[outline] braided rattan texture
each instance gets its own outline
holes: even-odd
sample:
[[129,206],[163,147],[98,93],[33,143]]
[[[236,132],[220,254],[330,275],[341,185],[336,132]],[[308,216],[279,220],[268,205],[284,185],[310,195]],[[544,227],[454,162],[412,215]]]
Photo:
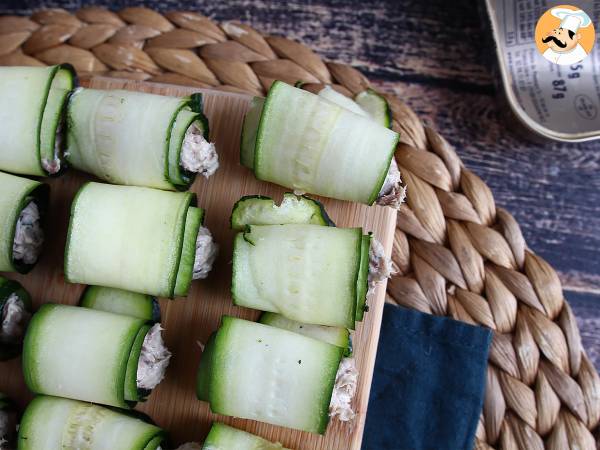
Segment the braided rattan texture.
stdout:
[[[393,258],[398,273],[389,283],[387,300],[407,307],[484,326],[494,329],[483,412],[477,434],[476,449],[596,449],[595,433],[600,419],[600,378],[583,350],[575,317],[563,296],[560,280],[551,265],[527,248],[517,222],[510,213],[496,206],[492,192],[480,178],[465,167],[453,149],[435,130],[424,126],[411,109],[395,97],[387,96],[393,113],[393,128],[402,134],[396,157],[408,189],[407,204],[399,211]],[[41,10],[30,17],[0,16],[0,65],[41,65],[68,62],[74,65],[80,76],[100,75],[205,87],[263,95],[275,78],[291,83],[302,80],[308,90],[316,90],[329,83],[348,96],[368,88],[370,82],[356,70],[340,63],[326,62],[303,45],[283,37],[265,36],[244,24],[229,22],[220,25],[195,12],[158,13],[144,8],[127,8],[117,13],[90,6],[71,14],[62,10]]]

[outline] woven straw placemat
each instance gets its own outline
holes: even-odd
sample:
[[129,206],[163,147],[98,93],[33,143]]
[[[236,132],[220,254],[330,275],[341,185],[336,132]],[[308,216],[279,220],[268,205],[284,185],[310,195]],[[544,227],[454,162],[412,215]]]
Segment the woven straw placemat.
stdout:
[[[600,419],[600,378],[582,347],[577,322],[563,295],[561,284],[554,268],[527,248],[517,222],[510,213],[496,206],[491,190],[478,176],[465,167],[453,149],[436,131],[423,125],[414,112],[397,98],[387,95],[393,114],[393,127],[402,137],[395,156],[408,189],[407,203],[399,211],[393,258],[398,273],[388,284],[388,300],[403,306],[488,327],[494,330],[488,370],[485,403],[477,434],[476,449],[596,449],[595,437]],[[98,74],[264,95],[275,78],[290,83],[302,80],[306,89],[315,91],[328,83],[349,97],[369,87],[369,81],[353,67],[323,60],[306,46],[283,37],[265,36],[246,25],[235,22],[217,24],[198,13],[177,11],[161,14],[147,8],[126,8],[116,13],[92,6],[72,14],[63,10],[43,10],[28,17],[0,16],[0,65],[40,65],[70,62],[82,77]]]

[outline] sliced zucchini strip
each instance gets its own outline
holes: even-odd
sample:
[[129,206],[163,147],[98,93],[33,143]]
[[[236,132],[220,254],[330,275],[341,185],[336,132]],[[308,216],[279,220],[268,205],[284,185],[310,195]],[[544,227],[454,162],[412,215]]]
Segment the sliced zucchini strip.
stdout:
[[[276,80],[270,89],[260,115],[254,147],[254,159],[253,170],[258,179],[268,181],[300,191],[346,200],[372,204],[378,197],[387,174],[399,136],[394,132],[361,115],[355,113],[319,96]],[[242,145],[243,155],[249,151]],[[248,118],[247,127],[254,121]]]
[[2,101],[0,105],[0,135],[2,139],[2,150],[0,154],[0,169],[19,174],[44,176],[57,173],[62,165],[62,143],[60,137],[66,101],[75,84],[75,72],[69,64],[45,67],[0,67],[0,97]]
[[40,182],[0,172],[0,271],[26,273],[34,267],[41,251],[43,242],[42,220],[45,213],[49,197],[49,186]]
[[[72,204],[65,259],[65,277],[70,282],[112,287],[162,297],[174,298],[180,263],[184,254],[195,254],[195,236],[191,239],[185,239],[186,222],[191,203],[195,203],[195,194],[170,192],[140,187],[118,186],[91,182],[81,188]],[[186,295],[188,290],[182,288],[177,294]]]
[[292,193],[285,193],[282,201],[280,205],[276,205],[273,199],[269,197],[259,195],[242,197],[234,206],[230,220],[231,228],[238,231],[244,230],[247,225],[268,225],[297,223],[302,224],[311,224],[329,226],[335,226],[325,211],[323,204],[306,196],[298,196]]
[[144,450],[150,442],[162,442],[166,434],[158,427],[126,413],[96,405],[68,399],[48,396],[36,396],[25,410],[19,429],[18,438],[18,450],[86,449],[93,450],[115,449]]
[[370,115],[353,100],[338,92],[330,86],[326,86],[321,90],[319,91],[318,95],[323,98],[344,108],[355,113],[365,117],[370,117]]
[[129,407],[125,389],[136,383],[136,370],[128,370],[128,361],[139,358],[141,347],[133,346],[140,331],[146,327],[147,322],[133,317],[78,307],[54,304],[44,304],[32,318],[23,344],[23,371],[26,383],[30,390],[35,393],[58,396],[125,408]]
[[356,95],[355,101],[374,121],[387,128],[391,128],[392,122],[392,115],[391,110],[387,101],[382,95],[369,88],[368,89]]
[[202,450],[290,450],[284,448],[281,444],[270,442],[260,437],[218,422],[214,422],[211,427],[210,431],[204,442]]
[[17,356],[21,353],[24,335],[31,316],[32,305],[29,293],[16,281],[6,279],[0,275],[0,361],[7,360]]
[[210,358],[202,357],[197,380],[199,398],[207,395],[211,410],[215,413],[255,420],[320,434],[325,432],[329,419],[328,413],[337,371],[342,357],[342,348],[285,330],[224,315],[221,326],[205,351],[213,352]]
[[366,299],[368,294],[369,282],[369,270],[370,254],[372,235],[362,235],[361,248],[361,259],[359,273],[357,281],[357,298],[356,315],[355,317],[356,321],[362,321],[365,313],[368,309],[366,303]]
[[80,299],[79,306],[119,314],[127,315],[154,322],[160,322],[160,307],[156,298],[150,295],[137,293],[118,289],[100,286],[88,286],[84,291]]
[[[185,190],[192,184],[198,172],[208,175],[212,174],[218,165],[212,144],[208,143],[208,122],[202,111],[201,94],[183,98],[120,90],[76,89],[69,102],[68,109],[69,130],[68,135],[68,162],[76,168],[95,175],[99,178],[115,184],[143,186],[169,190]],[[199,165],[192,170],[186,170],[182,157],[185,148],[195,145],[196,140],[207,146],[204,156],[210,154],[210,159],[195,161]]]
[[338,346],[344,350],[344,356],[349,356],[352,352],[352,347],[349,330],[345,328],[308,324],[295,321],[287,318],[279,314],[268,312],[264,312],[261,316],[259,322],[268,325],[294,332],[309,337]]
[[354,325],[357,294],[357,281],[360,263],[362,230],[358,228],[339,228],[314,225],[287,224],[283,225],[252,225],[236,236],[234,245],[232,293],[235,304],[264,311],[276,312],[299,322],[341,327],[354,329]]
[[175,296],[184,296],[188,293],[193,277],[194,267],[196,252],[196,242],[201,224],[203,220],[203,210],[195,207],[190,207],[187,212],[184,235],[183,245],[181,259],[179,266],[174,293]]
[[261,117],[265,99],[260,97],[253,97],[248,113],[245,115],[242,128],[240,162],[246,167],[252,169],[254,168],[254,157],[255,151],[256,135]]

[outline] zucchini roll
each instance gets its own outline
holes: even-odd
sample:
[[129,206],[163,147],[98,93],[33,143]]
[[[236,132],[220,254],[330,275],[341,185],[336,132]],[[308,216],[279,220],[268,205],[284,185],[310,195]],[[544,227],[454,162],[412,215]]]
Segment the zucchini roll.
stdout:
[[65,106],[67,99],[75,84],[75,74],[73,68],[68,65],[44,67],[0,67],[0,97],[3,101],[0,105],[0,135],[2,139],[2,150],[0,154],[0,169],[19,174],[44,176],[57,174],[63,165],[63,131]]
[[165,437],[165,433],[158,427],[131,414],[80,401],[48,396],[37,396],[30,403],[24,413],[18,432],[18,450],[55,450],[59,449],[76,450],[158,450]]
[[202,97],[200,93],[183,98],[120,90],[110,91],[80,88],[74,91],[68,106],[68,118],[69,122],[67,159],[72,166],[114,184],[143,186],[169,190],[186,190],[193,182],[199,172],[207,178],[217,170],[219,164],[214,144],[209,142],[208,121],[202,111]]
[[45,304],[32,317],[25,338],[23,348],[23,371],[26,384],[32,392],[126,408],[138,401],[143,401],[163,378],[171,355],[163,343],[160,324],[151,324],[144,320],[128,316],[67,305]]
[[104,311],[131,316],[154,322],[160,322],[160,306],[156,298],[150,295],[131,292],[118,289],[99,286],[88,286],[84,291],[80,299],[79,306]]
[[18,419],[18,413],[15,404],[7,396],[0,392],[0,450],[10,450],[16,448],[16,442]]
[[10,359],[20,354],[26,329],[31,317],[31,310],[32,306],[30,297],[28,293],[17,281],[9,280],[0,275],[0,361]]
[[211,427],[210,431],[201,450],[290,450],[284,448],[281,444],[270,442],[260,437],[218,422],[214,422]]
[[[321,230],[316,225],[335,227],[321,203],[307,197],[286,193],[279,206],[269,197],[253,196],[244,197],[235,204],[230,220],[233,230],[243,230],[237,237],[234,244],[233,297],[236,304],[265,311],[277,312],[299,326],[312,324],[354,329],[350,316],[343,319],[344,312],[350,313],[351,293],[342,289],[338,275],[342,272],[351,270],[346,261],[340,260],[330,266],[329,261],[339,256],[332,241],[327,240],[326,235],[340,235],[348,232],[341,229]],[[354,320],[361,321],[367,308],[366,300],[376,284],[390,277],[392,272],[391,259],[386,257],[380,243],[369,234],[360,232],[360,248],[352,258],[359,261],[355,281]],[[329,296],[323,286],[330,286],[337,296]],[[261,235],[258,239],[251,238],[253,229]],[[347,250],[353,246],[353,242],[347,241],[344,245]],[[261,271],[268,267],[274,271],[271,275]],[[279,225],[270,228],[265,225]],[[273,251],[269,256],[264,253]],[[261,236],[265,232],[270,236]],[[322,238],[325,244],[320,244]],[[264,263],[259,260],[265,258]]]
[[120,186],[91,182],[84,185],[78,192],[72,205],[65,257],[65,277],[70,282],[111,287],[145,294],[172,298],[187,295],[193,279],[205,278],[211,269],[217,252],[217,248],[208,229],[203,226],[204,210],[195,206],[196,200],[195,194],[187,192],[178,193],[140,187]]
[[325,433],[329,420],[329,410],[333,395],[336,378],[344,349],[299,334],[273,327],[224,315],[221,327],[210,338],[203,352],[197,378],[197,395],[199,399],[210,403],[211,411],[215,413],[266,422],[272,424],[320,434]]
[[16,271],[22,273],[26,273],[32,269],[36,263],[43,247],[44,237],[42,226],[42,220],[49,200],[49,186],[39,182],[0,172],[0,234],[0,271]]
[[364,115],[359,114],[319,96],[288,85],[280,81],[274,81],[266,99],[255,98],[244,120],[241,142],[241,162],[253,170],[256,178],[291,188],[300,193],[307,192],[334,198],[369,204],[385,199],[394,189],[401,191],[399,170],[393,158],[399,135]]

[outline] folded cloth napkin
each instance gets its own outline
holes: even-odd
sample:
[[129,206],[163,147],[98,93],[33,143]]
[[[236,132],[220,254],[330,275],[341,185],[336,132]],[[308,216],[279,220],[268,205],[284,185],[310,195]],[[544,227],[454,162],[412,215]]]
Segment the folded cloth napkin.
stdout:
[[363,441],[363,450],[472,450],[475,433],[482,407],[491,330],[386,304],[385,308]]

